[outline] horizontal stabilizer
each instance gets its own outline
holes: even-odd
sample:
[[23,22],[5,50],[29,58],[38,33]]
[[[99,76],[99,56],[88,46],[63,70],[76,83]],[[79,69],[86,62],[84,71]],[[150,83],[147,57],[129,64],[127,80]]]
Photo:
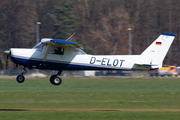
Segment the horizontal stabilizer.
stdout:
[[135,65],[141,68],[149,68],[149,70],[155,70],[159,69],[159,68],[158,64],[145,64],[139,63],[135,63]]
[[158,66],[158,64],[147,64],[135,63],[136,65],[143,66]]

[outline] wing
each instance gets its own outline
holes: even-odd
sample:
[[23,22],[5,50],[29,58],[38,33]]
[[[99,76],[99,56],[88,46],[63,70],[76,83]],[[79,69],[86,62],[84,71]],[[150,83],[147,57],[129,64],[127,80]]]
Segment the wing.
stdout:
[[53,39],[44,39],[40,42],[45,43],[47,43],[48,44],[47,49],[43,60],[43,64],[45,62],[48,54],[51,47],[51,46],[62,47],[69,46],[78,48],[83,49],[83,47],[81,45],[74,42],[67,41],[63,40]]
[[50,40],[49,44],[51,45],[58,46],[56,47],[61,46],[73,46],[77,48],[83,49],[83,47],[81,45],[74,42],[67,41],[63,40],[51,39],[53,40]]

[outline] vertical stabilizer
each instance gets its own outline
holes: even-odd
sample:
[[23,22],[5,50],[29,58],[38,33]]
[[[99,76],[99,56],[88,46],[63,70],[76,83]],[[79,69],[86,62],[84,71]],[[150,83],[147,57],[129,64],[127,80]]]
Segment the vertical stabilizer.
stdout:
[[146,50],[140,55],[140,59],[139,63],[145,64],[149,64],[153,65],[151,67],[155,69],[156,68],[161,68],[162,66],[163,61],[173,41],[176,35],[175,34],[167,33],[162,33]]

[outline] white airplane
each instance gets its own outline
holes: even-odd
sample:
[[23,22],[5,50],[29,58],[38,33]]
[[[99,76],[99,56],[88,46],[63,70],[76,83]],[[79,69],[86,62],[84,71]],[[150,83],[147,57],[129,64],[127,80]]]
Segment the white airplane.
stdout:
[[142,54],[138,55],[89,55],[84,52],[82,46],[76,43],[63,40],[44,38],[36,46],[31,49],[17,48],[12,48],[3,52],[11,58],[12,62],[14,62],[17,66],[20,65],[24,66],[21,74],[17,76],[16,80],[20,83],[24,82],[25,78],[23,75],[27,72],[25,68],[34,69],[53,70],[57,70],[58,72],[57,74],[50,77],[50,82],[54,85],[60,85],[62,81],[60,77],[63,70],[147,70],[154,70],[162,67],[162,64],[165,57],[176,35],[169,33],[162,33]]

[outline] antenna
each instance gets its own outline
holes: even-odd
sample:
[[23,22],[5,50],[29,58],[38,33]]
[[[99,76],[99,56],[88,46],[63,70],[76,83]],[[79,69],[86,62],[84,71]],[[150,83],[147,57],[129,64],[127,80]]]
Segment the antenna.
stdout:
[[72,38],[76,33],[75,32],[67,39],[65,40],[68,41],[70,40],[70,42]]

